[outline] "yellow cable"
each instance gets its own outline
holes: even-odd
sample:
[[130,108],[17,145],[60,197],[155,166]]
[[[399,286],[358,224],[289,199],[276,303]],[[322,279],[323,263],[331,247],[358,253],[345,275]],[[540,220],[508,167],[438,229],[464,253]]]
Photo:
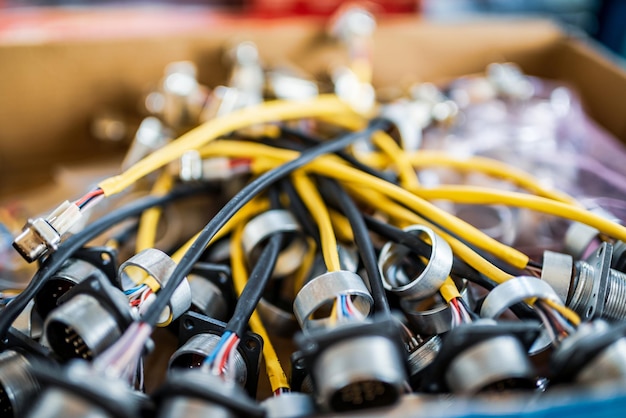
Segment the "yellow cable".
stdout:
[[441,287],[439,291],[446,302],[449,303],[453,299],[462,297],[453,280],[449,276]]
[[213,119],[186,133],[171,143],[149,155],[119,175],[108,178],[99,183],[99,187],[104,191],[106,197],[120,192],[148,174],[179,158],[187,151],[200,148],[216,138],[245,127],[258,124],[283,120],[306,118],[313,118],[325,115],[338,115],[352,113],[349,106],[333,95],[323,95],[311,100],[293,101],[286,101],[278,100],[264,103],[260,105],[242,109],[219,118]]
[[318,191],[312,181],[302,172],[298,171],[292,175],[292,179],[294,186],[319,228],[322,252],[328,271],[332,272],[341,270],[341,266],[337,249],[337,242],[328,210]]
[[542,299],[543,302],[555,310],[571,323],[577,326],[581,323],[580,317],[572,310],[564,306],[547,299]]
[[[350,184],[365,186],[377,191],[405,205],[416,212],[430,219],[435,219],[442,227],[451,231],[470,243],[506,261],[513,266],[522,269],[527,266],[529,259],[527,255],[488,236],[473,226],[435,206],[426,200],[389,182],[375,177],[344,164],[340,164],[331,156],[325,156],[317,159],[309,164],[306,169],[322,175],[331,177]],[[249,155],[262,156],[286,161],[296,158],[300,154],[294,151],[282,150],[258,144],[234,141],[221,141],[203,149],[203,155],[214,153],[218,155],[242,156]]]
[[311,237],[307,237],[307,245],[308,245],[306,254],[305,254],[300,267],[296,273],[294,277],[294,297],[303,286],[306,279],[312,267],[315,260],[315,256],[317,252],[316,243]]
[[396,219],[404,220],[408,225],[419,224],[427,226],[447,241],[455,254],[469,265],[498,283],[506,281],[514,277],[498,268],[478,254],[462,242],[451,236],[411,211],[393,202],[380,194],[370,191],[352,187],[347,187],[350,192],[369,204]]
[[[457,157],[441,151],[421,150],[407,155],[407,157],[415,168],[434,167],[447,167],[461,171],[478,172],[496,178],[506,180],[517,186],[540,196],[566,203],[578,204],[574,198],[560,191],[546,188],[533,176],[517,168],[487,157],[473,156],[465,158]],[[378,168],[384,167],[388,162],[388,157],[380,153],[372,153],[365,155],[359,155],[359,159],[363,162]]]
[[417,174],[406,154],[393,139],[388,134],[378,131],[372,137],[372,141],[378,148],[390,158],[397,168],[401,186],[408,190],[413,191],[420,186]]
[[[253,332],[261,336],[264,342],[262,353],[265,361],[267,375],[273,392],[282,388],[289,389],[290,386],[270,338],[266,330],[256,309],[250,319],[249,324]],[[233,283],[238,296],[241,294],[247,282],[248,275],[246,270],[241,242],[243,231],[243,224],[238,224],[234,231],[230,245],[231,253],[231,263]]]
[[337,238],[339,241],[346,242],[354,242],[354,237],[353,232],[350,224],[347,218],[342,214],[333,209],[329,208],[328,209],[331,221],[333,228],[336,232]]
[[[157,232],[158,226],[162,212],[162,208],[158,206],[144,211],[140,218],[136,241],[136,253],[155,246]],[[162,196],[170,192],[174,184],[173,176],[165,169],[156,180],[151,191],[151,195],[156,196]]]
[[603,233],[619,240],[626,240],[626,228],[616,223],[588,211],[580,207],[537,196],[522,193],[489,189],[471,186],[441,186],[433,189],[422,189],[417,193],[425,199],[445,199],[456,203],[473,204],[498,204],[525,208],[589,225]]

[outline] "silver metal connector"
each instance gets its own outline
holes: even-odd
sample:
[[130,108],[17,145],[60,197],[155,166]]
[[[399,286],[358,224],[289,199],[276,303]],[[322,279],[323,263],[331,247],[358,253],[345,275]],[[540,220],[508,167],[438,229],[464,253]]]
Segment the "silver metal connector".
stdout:
[[22,232],[17,236],[13,242],[13,246],[26,261],[32,262],[37,260],[46,254],[55,251],[61,242],[63,235],[82,217],[79,207],[66,200],[47,217],[43,218],[29,219]]

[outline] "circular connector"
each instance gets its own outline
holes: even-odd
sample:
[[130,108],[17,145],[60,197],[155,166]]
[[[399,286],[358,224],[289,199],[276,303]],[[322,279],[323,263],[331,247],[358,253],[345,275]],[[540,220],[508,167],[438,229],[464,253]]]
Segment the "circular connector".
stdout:
[[[152,278],[160,288],[166,287],[168,282],[177,265],[168,255],[157,249],[153,248],[148,248],[135,255],[120,265],[118,272],[123,286],[125,290],[132,288],[141,283],[147,283],[151,288],[155,284],[150,282]],[[166,324],[177,318],[188,310],[191,305],[191,291],[189,283],[185,278],[176,289],[169,301],[167,306],[162,312],[158,320],[158,324]]]
[[19,417],[23,416],[28,407],[39,392],[40,387],[38,382],[31,373],[31,365],[27,358],[12,349],[4,352],[0,353],[0,416],[8,418]]
[[349,295],[353,300],[354,306],[366,317],[369,313],[373,304],[373,299],[361,277],[349,271],[342,270],[334,272],[328,272],[308,282],[296,295],[293,306],[295,316],[303,331],[327,325],[332,307],[338,295]]
[[394,242],[389,242],[384,245],[379,256],[378,264],[383,278],[383,283],[386,289],[396,294],[402,299],[413,300],[423,299],[436,293],[450,274],[453,262],[453,253],[448,243],[431,229],[420,225],[413,225],[403,230],[417,236],[425,235],[431,245],[431,252],[428,262],[420,272],[409,271],[414,270],[417,263],[412,262],[409,257],[415,254],[408,247]]
[[263,322],[266,326],[268,331],[273,334],[286,337],[292,336],[299,328],[299,325],[294,314],[283,309],[262,298],[257,306],[257,310]]
[[515,389],[531,389],[536,387],[535,374],[532,366],[522,345],[514,336],[500,336],[482,341],[459,353],[450,363],[445,373],[445,379],[452,392],[456,393],[473,394],[481,392],[501,391]]
[[[199,334],[192,337],[171,356],[168,368],[170,372],[179,371],[182,369],[191,369],[201,367],[204,361],[213,351],[217,346],[221,338],[219,335],[207,333]],[[234,381],[244,387],[247,380],[247,370],[245,361],[242,355],[236,350],[234,356],[235,371],[232,375],[234,376]]]
[[35,303],[34,309],[44,320],[57,306],[59,298],[62,296],[74,286],[88,277],[97,276],[104,281],[108,281],[106,275],[99,269],[90,263],[79,259],[71,259],[66,262],[44,285],[34,298]]
[[441,338],[437,335],[435,335],[424,341],[408,355],[409,371],[412,378],[417,376],[429,366],[434,360],[441,348],[442,342]]
[[82,358],[86,360],[91,360],[115,342],[122,335],[122,329],[115,316],[93,296],[85,294],[78,294],[51,312],[44,324],[44,338],[55,353],[64,360],[75,358]]
[[541,279],[550,285],[554,290],[563,303],[567,302],[571,284],[574,264],[573,258],[569,255],[545,250],[543,255],[543,259],[541,275]]
[[335,411],[346,411],[391,405],[396,402],[403,390],[403,385],[406,378],[404,364],[398,353],[397,348],[394,343],[385,337],[376,335],[368,335],[343,340],[326,348],[320,354],[312,371],[316,385],[317,394],[326,408]]
[[295,217],[289,211],[280,209],[274,209],[263,213],[250,220],[246,225],[243,231],[242,243],[249,263],[254,266],[260,255],[264,242],[275,233],[280,233],[289,234],[285,241],[286,247],[281,250],[271,277],[283,277],[293,273],[300,267],[301,262],[307,251],[307,246],[306,242],[301,234],[301,228]]

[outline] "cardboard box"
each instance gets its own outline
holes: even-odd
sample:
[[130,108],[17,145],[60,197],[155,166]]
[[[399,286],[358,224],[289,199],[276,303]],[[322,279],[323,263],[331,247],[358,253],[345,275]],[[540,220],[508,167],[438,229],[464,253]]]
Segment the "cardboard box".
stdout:
[[[289,62],[314,75],[325,73],[329,65],[346,60],[345,50],[323,35],[323,20],[231,20],[216,23],[205,30],[185,34],[57,40],[39,43],[7,42],[0,44],[0,188],[0,202],[37,186],[50,187],[50,174],[57,165],[78,162],[97,162],[107,157],[121,157],[124,148],[100,143],[90,137],[88,125],[95,112],[107,107],[138,113],[142,96],[159,80],[167,63],[177,60],[193,60],[198,65],[200,82],[213,87],[226,81],[227,74],[221,58],[223,47],[233,41],[253,40],[257,43],[264,63],[270,66]],[[389,18],[381,22],[376,33],[374,82],[377,87],[406,86],[417,81],[440,81],[467,74],[480,72],[493,61],[510,61],[518,64],[529,74],[566,81],[577,89],[589,114],[607,130],[626,142],[626,122],[620,104],[626,97],[626,73],[582,39],[572,38],[549,21],[486,21],[456,24],[436,24],[408,18]],[[397,408],[394,416],[405,416],[424,406],[419,398],[410,398]],[[50,205],[58,203],[59,199],[53,198]]]
[[[202,32],[194,24],[192,33],[168,32],[163,35],[103,36],[80,40],[72,39],[45,38],[43,42],[5,41],[0,46],[0,190],[0,198],[49,181],[51,171],[57,164],[79,161],[95,161],[123,152],[121,148],[99,143],[89,137],[89,120],[97,111],[108,107],[136,113],[142,96],[160,77],[166,64],[175,60],[189,59],[198,63],[200,80],[211,87],[226,81],[226,71],[221,58],[222,48],[230,42],[251,39],[257,43],[264,62],[268,65],[291,63],[312,74],[323,74],[330,64],[346,60],[345,51],[323,34],[323,20],[241,20],[216,20]],[[486,65],[495,61],[513,61],[530,74],[567,81],[578,90],[590,115],[617,137],[626,140],[626,122],[619,105],[626,96],[626,73],[583,41],[570,37],[549,21],[485,21],[457,24],[434,24],[411,18],[388,18],[381,22],[376,33],[374,82],[379,87],[407,85],[416,81],[436,81],[484,70]]]

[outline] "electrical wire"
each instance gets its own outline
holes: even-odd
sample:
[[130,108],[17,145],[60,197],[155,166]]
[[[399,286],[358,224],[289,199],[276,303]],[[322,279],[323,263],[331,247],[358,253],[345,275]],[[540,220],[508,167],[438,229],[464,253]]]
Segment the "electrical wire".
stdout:
[[438,186],[440,187],[419,190],[419,195],[429,200],[439,199],[452,201],[456,203],[485,205],[496,204],[525,208],[582,223],[592,227],[607,235],[620,240],[626,240],[626,227],[588,211],[580,207],[537,196],[515,192],[489,189],[473,186]]
[[[147,210],[141,215],[138,227],[135,252],[138,253],[144,250],[155,246],[157,231],[162,212],[162,208],[155,207]],[[168,194],[172,189],[174,185],[174,181],[173,177],[168,170],[163,170],[152,187],[151,195],[156,196],[162,196]]]
[[389,304],[386,296],[381,273],[377,263],[377,259],[371,239],[368,232],[367,226],[358,208],[346,192],[337,182],[326,179],[321,179],[322,185],[322,189],[328,190],[327,199],[331,196],[335,199],[338,205],[349,221],[354,237],[355,243],[358,249],[365,269],[367,273],[374,302],[374,311],[378,314],[384,316],[388,316],[390,312]]
[[270,278],[283,245],[284,237],[284,233],[274,233],[268,240],[251,272],[246,285],[242,290],[232,316],[225,329],[229,330],[239,336],[243,335],[250,318],[262,296],[264,290]]
[[211,120],[189,131],[174,141],[152,153],[119,175],[104,180],[98,185],[107,197],[120,192],[148,174],[181,157],[187,151],[200,148],[216,138],[245,127],[264,123],[290,119],[313,118],[325,115],[332,115],[352,113],[348,105],[333,95],[323,95],[311,100],[293,101],[284,101],[278,100],[244,108]]
[[181,256],[177,266],[170,279],[168,286],[160,292],[156,302],[144,316],[143,320],[151,324],[157,321],[161,310],[165,307],[177,287],[191,269],[206,247],[223,226],[247,203],[268,187],[298,169],[314,161],[324,155],[346,147],[360,138],[369,136],[374,132],[387,127],[387,121],[378,119],[371,122],[369,126],[363,131],[349,134],[334,140],[319,145],[304,152],[294,159],[261,175],[240,190],[213,218],[194,238],[193,242],[186,245],[184,253],[180,252]]
[[373,144],[380,148],[383,153],[386,154],[396,167],[398,172],[401,186],[410,191],[414,191],[420,187],[420,183],[416,172],[407,156],[407,155],[391,137],[385,133],[378,133],[372,136],[372,140]]
[[[530,260],[527,255],[492,238],[473,226],[435,206],[426,200],[396,185],[361,172],[345,164],[338,162],[335,156],[328,156],[311,162],[307,167],[308,171],[339,180],[352,187],[366,187],[400,203],[426,218],[431,219],[436,219],[440,226],[460,237],[469,243],[492,254],[519,269],[524,269]],[[299,155],[296,151],[278,150],[263,145],[231,141],[220,141],[202,149],[202,155],[217,155],[246,156],[253,155],[257,157],[261,156],[279,161],[291,161]]]
[[328,210],[317,189],[311,180],[303,174],[297,172],[292,175],[292,182],[300,197],[316,222],[318,226],[322,252],[328,272],[335,272],[341,270],[341,265],[337,248],[337,243],[335,234]]
[[[289,389],[290,385],[282,367],[271,340],[262,321],[256,308],[250,317],[249,323],[252,331],[260,335],[264,342],[263,349],[263,355],[265,362],[267,375],[273,392],[283,389]],[[241,224],[233,233],[230,245],[231,251],[231,259],[232,277],[235,290],[238,295],[242,295],[244,289],[247,283],[247,275],[241,243],[241,238],[243,231],[243,227]]]
[[319,232],[306,207],[291,182],[287,179],[283,179],[279,183],[282,191],[287,195],[289,202],[289,207],[291,211],[296,218],[298,222],[302,227],[307,236],[311,237],[318,248],[320,245],[320,239]]
[[206,188],[204,187],[179,188],[166,196],[148,197],[137,200],[121,208],[108,213],[87,226],[80,232],[70,237],[59,246],[58,250],[51,254],[43,263],[28,285],[2,312],[0,316],[0,337],[4,344],[6,334],[12,323],[23,310],[31,299],[38,293],[54,273],[58,271],[65,262],[78,250],[95,238],[116,224],[139,215],[144,211],[154,206],[164,205],[178,199],[192,195]]

